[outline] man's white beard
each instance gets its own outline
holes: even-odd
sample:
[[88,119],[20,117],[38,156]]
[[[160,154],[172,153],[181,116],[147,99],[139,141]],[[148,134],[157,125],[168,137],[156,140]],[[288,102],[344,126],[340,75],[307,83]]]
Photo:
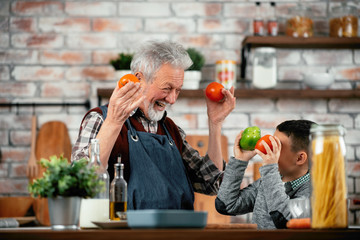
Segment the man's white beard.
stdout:
[[161,111],[157,111],[154,109],[154,105],[155,103],[150,104],[148,109],[148,113],[150,120],[154,121],[158,121],[161,120],[165,112],[165,111],[169,104],[163,102],[161,103],[166,105],[165,110]]

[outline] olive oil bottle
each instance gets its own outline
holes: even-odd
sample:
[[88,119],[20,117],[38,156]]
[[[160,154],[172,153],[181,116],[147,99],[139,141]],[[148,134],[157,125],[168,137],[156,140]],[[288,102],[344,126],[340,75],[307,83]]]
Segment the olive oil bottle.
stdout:
[[118,163],[114,164],[115,173],[113,181],[111,182],[110,193],[110,219],[113,220],[125,220],[127,219],[126,215],[127,207],[127,184],[124,178],[123,177],[123,173],[124,165],[120,163],[120,158],[119,156]]

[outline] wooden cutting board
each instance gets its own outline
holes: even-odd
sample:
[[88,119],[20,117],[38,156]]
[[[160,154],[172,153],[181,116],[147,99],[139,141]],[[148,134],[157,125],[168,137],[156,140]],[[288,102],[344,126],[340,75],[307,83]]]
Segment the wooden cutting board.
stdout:
[[[215,206],[215,200],[216,196],[210,196],[198,193],[195,193],[194,210],[199,211],[207,211],[208,215],[207,224],[228,224],[231,220],[230,216],[220,214],[216,211]],[[207,152],[208,146],[208,135],[187,135],[186,138],[187,142],[195,149],[199,151],[200,155],[204,156]],[[227,162],[228,160],[228,141],[226,136],[222,135],[221,138],[221,147],[223,159]]]
[[[37,136],[36,143],[35,152],[37,160],[40,161],[42,158],[49,159],[49,157],[53,155],[60,156],[61,154],[70,161],[71,157],[71,143],[70,139],[66,125],[62,122],[58,121],[50,121],[42,125],[39,131]],[[34,202],[34,209],[37,221],[42,225],[50,226],[50,220],[48,210],[48,204],[46,198],[37,198]],[[39,171],[38,178],[42,176],[45,170],[39,166]]]

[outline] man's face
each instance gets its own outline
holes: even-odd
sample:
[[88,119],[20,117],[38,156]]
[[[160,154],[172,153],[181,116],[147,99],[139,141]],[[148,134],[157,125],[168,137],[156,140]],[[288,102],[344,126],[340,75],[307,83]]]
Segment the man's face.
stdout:
[[278,164],[280,173],[283,176],[291,176],[294,172],[296,169],[296,163],[298,156],[298,154],[291,151],[291,139],[285,134],[277,130],[276,130],[274,134],[274,136],[278,137],[280,141],[282,146],[279,160]]
[[143,84],[144,91],[146,95],[146,99],[140,107],[143,111],[146,117],[148,117],[150,120],[157,121],[161,119],[167,107],[175,103],[180,92],[183,82],[184,74],[184,70],[180,68],[175,68],[169,64],[164,64],[158,71],[155,75],[153,81],[150,85],[143,80]]

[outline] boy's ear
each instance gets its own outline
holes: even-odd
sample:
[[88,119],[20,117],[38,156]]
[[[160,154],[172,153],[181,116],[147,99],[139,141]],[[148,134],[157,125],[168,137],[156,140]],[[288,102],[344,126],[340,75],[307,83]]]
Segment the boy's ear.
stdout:
[[298,155],[296,163],[298,165],[302,165],[307,163],[308,161],[308,156],[306,152],[305,151],[301,151],[297,153],[299,154]]

